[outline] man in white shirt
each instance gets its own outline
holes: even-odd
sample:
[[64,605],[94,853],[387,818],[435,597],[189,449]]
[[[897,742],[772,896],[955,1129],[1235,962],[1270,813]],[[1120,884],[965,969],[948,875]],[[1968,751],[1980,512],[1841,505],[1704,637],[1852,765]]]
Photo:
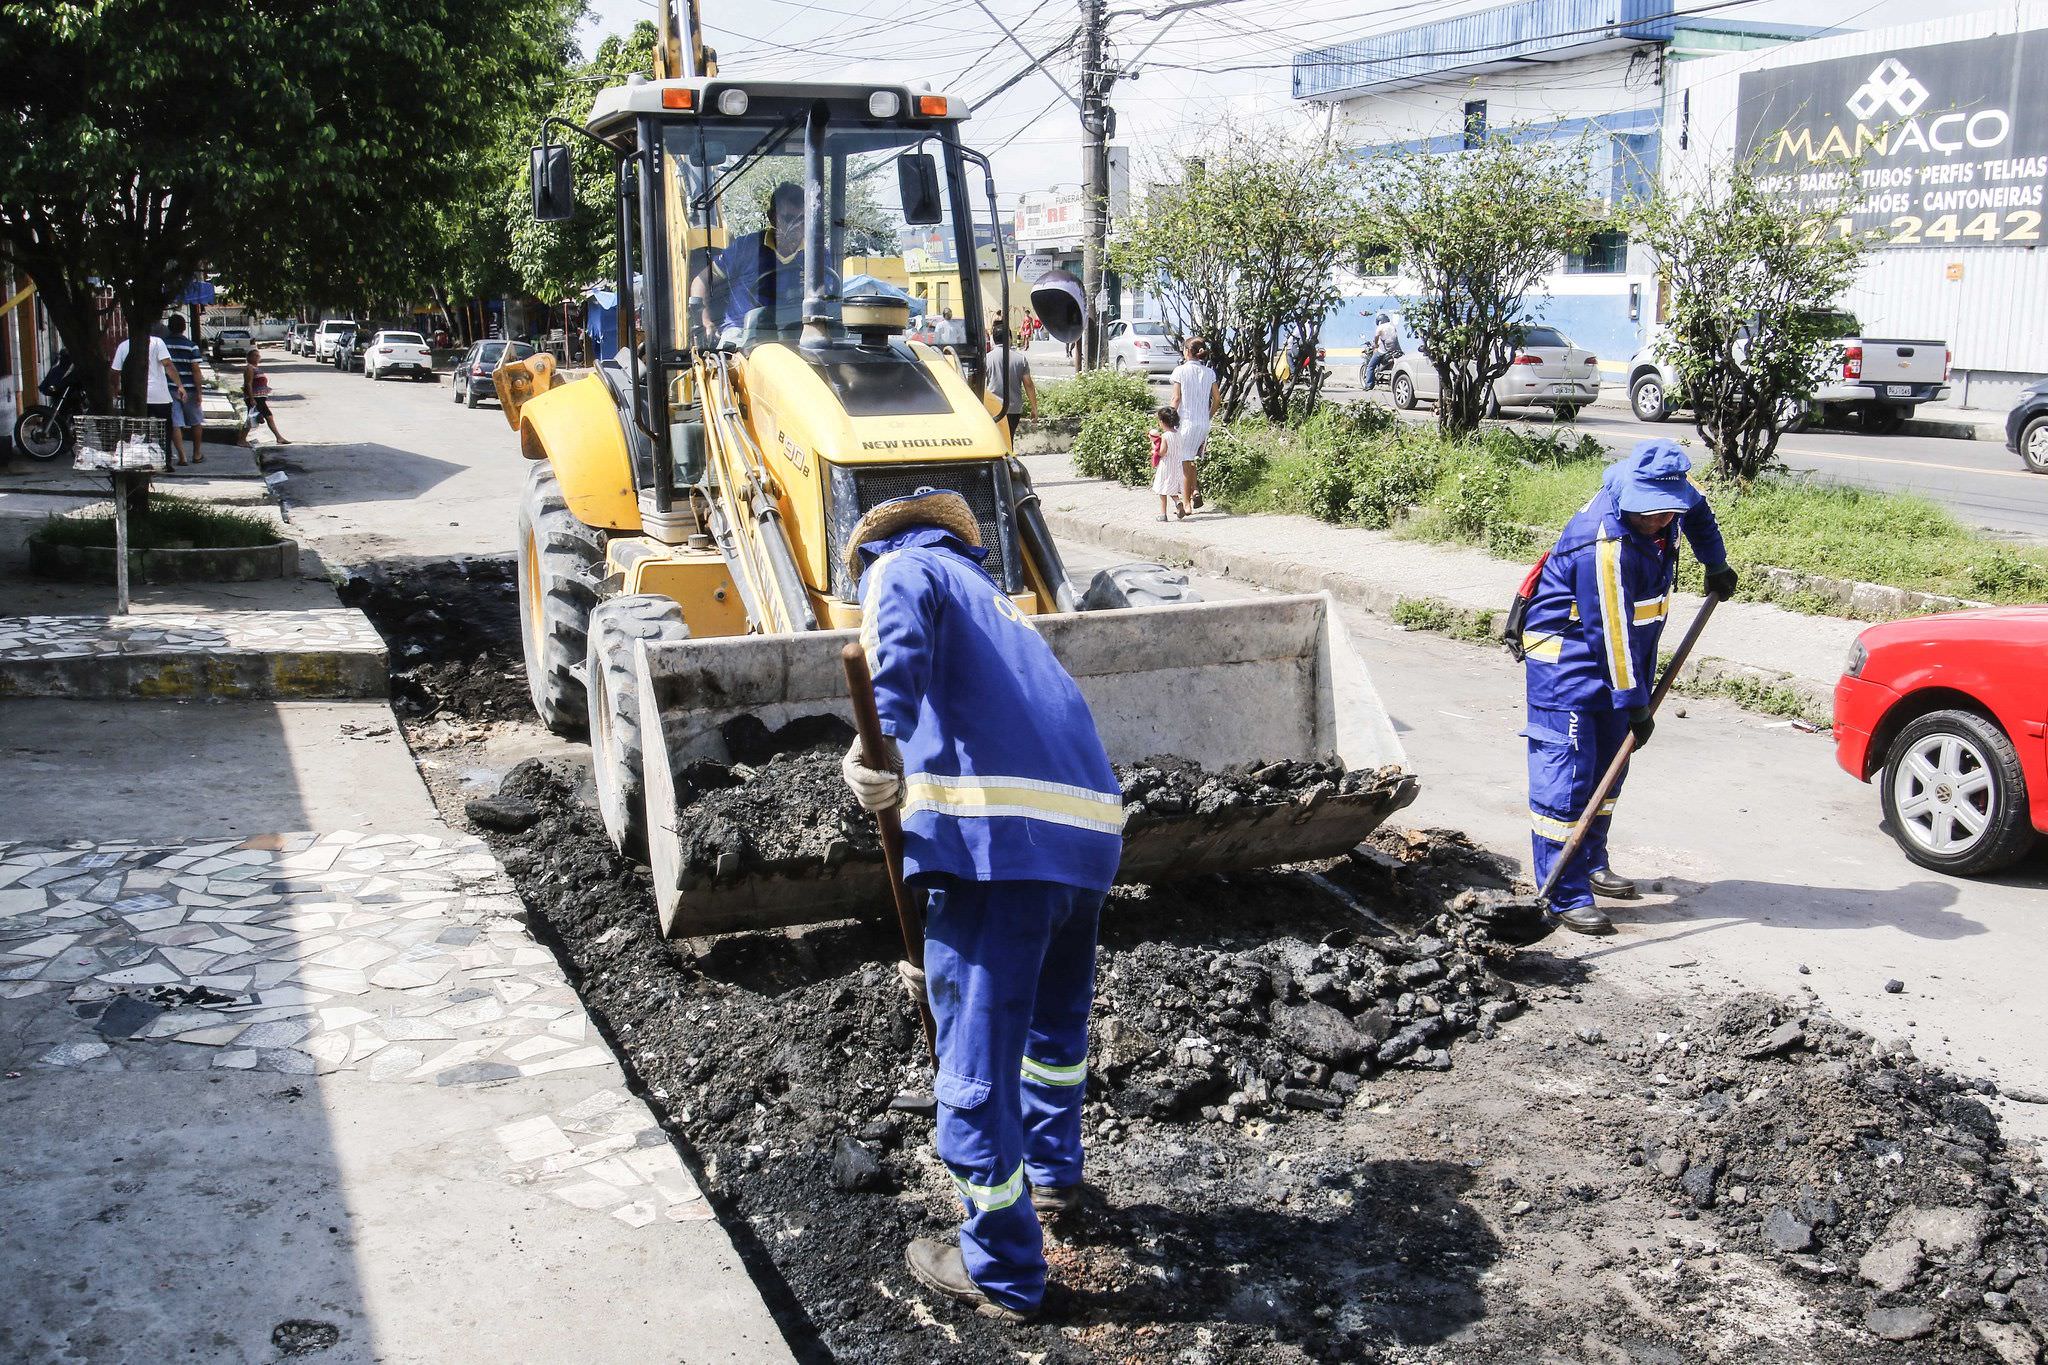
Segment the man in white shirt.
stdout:
[[[186,387],[173,362],[164,339],[153,333],[148,338],[148,379],[145,402],[148,417],[164,420],[169,428],[173,454],[180,464],[185,462],[181,431],[173,421],[173,392],[182,403],[187,396]],[[112,361],[117,394],[121,387],[121,374],[129,355],[129,340],[124,338],[117,349]],[[200,397],[196,393],[189,396],[195,401]]]

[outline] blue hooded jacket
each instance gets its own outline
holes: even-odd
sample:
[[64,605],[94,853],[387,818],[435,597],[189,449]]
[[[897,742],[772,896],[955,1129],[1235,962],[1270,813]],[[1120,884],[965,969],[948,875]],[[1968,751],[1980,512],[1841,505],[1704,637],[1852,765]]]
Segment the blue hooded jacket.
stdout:
[[861,639],[873,678],[882,728],[898,742],[904,765],[905,876],[937,872],[972,881],[1041,880],[1101,891],[1112,885],[1121,856],[1124,815],[1120,787],[1081,691],[1024,614],[979,566],[985,552],[936,527],[919,525],[859,548],[867,564],[860,580],[863,615]]
[[1523,634],[1528,703],[1550,710],[1621,709],[1646,706],[1654,684],[1659,644],[1679,560],[1678,537],[1672,529],[1653,539],[1629,529],[1622,512],[1678,511],[1677,526],[1709,572],[1726,567],[1726,550],[1709,504],[1686,477],[1691,461],[1673,441],[1649,439],[1606,469],[1601,489],[1567,525],[1545,563],[1529,606]]

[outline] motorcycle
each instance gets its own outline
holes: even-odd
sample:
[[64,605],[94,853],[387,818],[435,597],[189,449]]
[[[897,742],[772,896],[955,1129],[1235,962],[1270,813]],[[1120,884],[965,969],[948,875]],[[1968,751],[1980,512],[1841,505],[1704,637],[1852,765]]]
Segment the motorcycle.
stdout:
[[50,401],[29,407],[21,413],[15,424],[13,434],[16,447],[35,461],[51,461],[68,455],[75,444],[76,434],[73,420],[84,408],[86,400],[85,386],[66,353],[60,351],[39,382],[38,391]]
[[1372,388],[1390,388],[1396,362],[1404,353],[1398,348],[1383,354],[1372,384],[1366,384],[1371,357],[1369,352],[1360,359],[1357,376],[1358,387],[1363,391],[1368,391]]

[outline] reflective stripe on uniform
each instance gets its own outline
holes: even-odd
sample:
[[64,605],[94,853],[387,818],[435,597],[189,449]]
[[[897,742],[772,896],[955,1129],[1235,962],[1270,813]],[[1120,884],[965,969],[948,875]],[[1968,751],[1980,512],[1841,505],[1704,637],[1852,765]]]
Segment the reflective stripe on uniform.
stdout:
[[1080,786],[1007,776],[949,776],[916,772],[905,777],[904,817],[925,811],[965,818],[1014,817],[1036,819],[1092,831],[1121,834],[1125,818],[1121,795],[1102,793]]
[[992,1212],[1011,1206],[1021,1195],[1025,1184],[1022,1163],[1009,1178],[999,1184],[991,1186],[978,1185],[955,1174],[953,1178],[962,1197],[986,1212]]
[[1561,657],[1563,638],[1560,634],[1525,636],[1523,643],[1524,657],[1552,663],[1558,662]]
[[1633,610],[1633,620],[1637,625],[1666,619],[1669,607],[1669,591],[1664,595],[1652,600],[1636,603]]
[[1086,1065],[1058,1066],[1040,1062],[1027,1055],[1022,1059],[1022,1075],[1024,1080],[1055,1086],[1070,1086],[1082,1084],[1086,1077]]
[[1561,844],[1569,840],[1575,823],[1554,818],[1532,809],[1531,813],[1532,825],[1536,834],[1542,837]]
[[1616,691],[1632,691],[1636,685],[1630,651],[1629,615],[1622,577],[1620,541],[1602,534],[1596,545],[1596,578],[1601,608],[1603,642],[1610,678]]
[[[875,612],[864,609],[859,634],[859,641],[871,675],[879,670],[877,651],[879,643],[879,623]],[[863,580],[870,594],[874,592],[884,567],[899,554],[901,550],[891,550],[877,557],[864,571]]]

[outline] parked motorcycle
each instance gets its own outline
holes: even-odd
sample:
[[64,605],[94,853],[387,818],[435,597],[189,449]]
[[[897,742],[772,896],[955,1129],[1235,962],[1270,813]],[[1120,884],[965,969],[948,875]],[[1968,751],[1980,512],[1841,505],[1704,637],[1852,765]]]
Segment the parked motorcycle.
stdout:
[[39,382],[38,390],[49,402],[28,407],[18,417],[13,432],[16,448],[35,460],[48,461],[65,457],[72,450],[76,437],[73,419],[85,408],[86,396],[84,383],[65,352],[60,351]]

